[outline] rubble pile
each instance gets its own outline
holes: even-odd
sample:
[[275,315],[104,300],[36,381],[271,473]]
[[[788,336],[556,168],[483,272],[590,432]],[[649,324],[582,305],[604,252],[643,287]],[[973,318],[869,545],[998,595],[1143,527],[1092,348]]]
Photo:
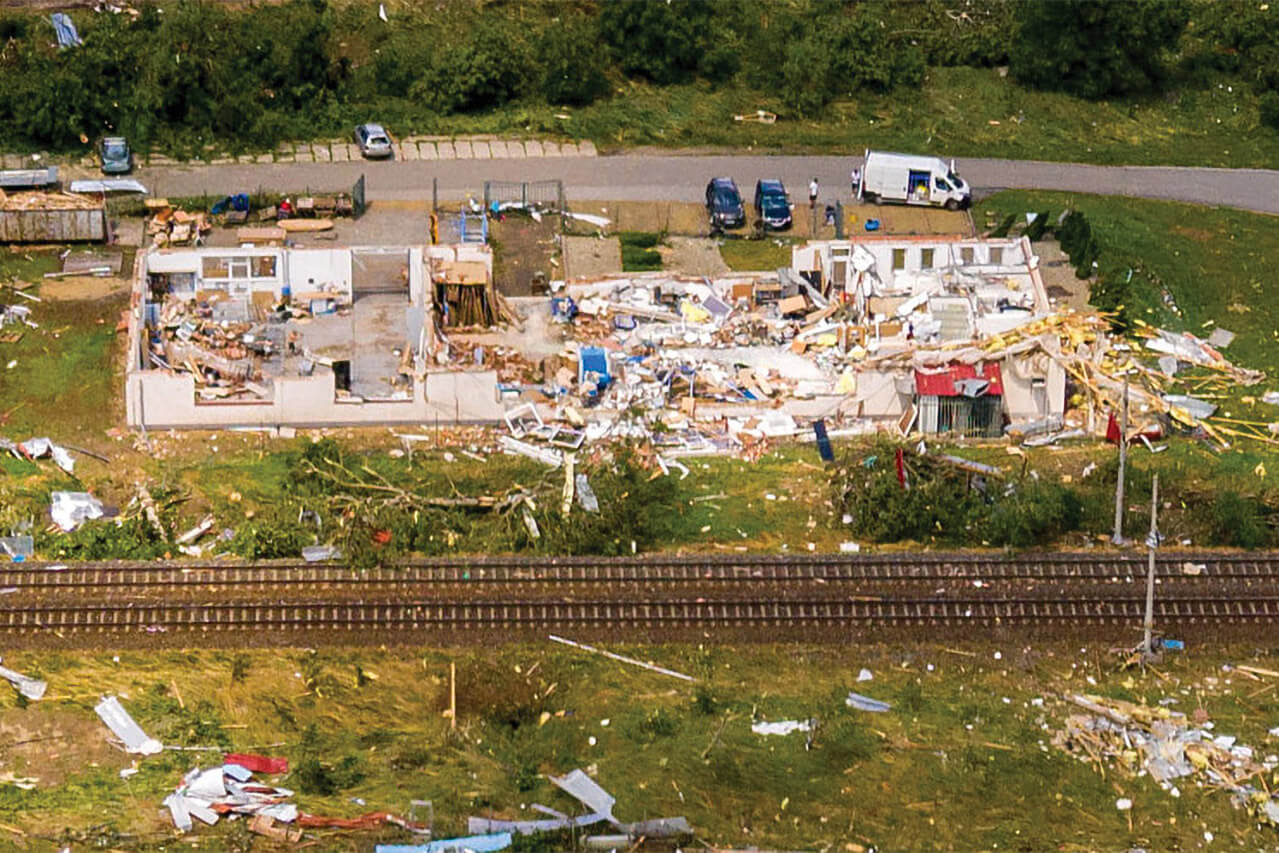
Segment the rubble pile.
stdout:
[[238,300],[207,298],[182,299],[167,293],[157,316],[147,326],[148,355],[154,367],[176,373],[191,373],[195,378],[200,399],[256,398],[269,399],[272,391],[264,379],[283,374],[285,357],[296,356],[299,375],[309,375],[316,365],[332,366],[332,362],[297,344],[301,337],[286,326],[291,321],[304,322],[317,314],[345,314],[350,307],[337,298],[303,300],[296,298],[268,305]]
[[146,235],[152,238],[152,244],[157,247],[188,245],[198,245],[212,228],[208,215],[203,212],[191,213],[170,205],[166,199],[154,199],[146,202],[149,215],[145,228]]
[[[876,268],[871,259],[850,292],[816,284],[821,277],[791,270],[709,279],[659,273],[553,284],[550,312],[569,338],[559,353],[542,360],[542,381],[507,389],[503,399],[537,407],[540,421],[532,437],[549,441],[560,427],[584,430],[588,441],[617,436],[667,441],[684,451],[742,452],[770,438],[803,433],[802,423],[824,418],[840,436],[886,429],[901,433],[942,431],[936,417],[923,424],[924,396],[939,393],[968,398],[1004,394],[1010,380],[1023,386],[1020,402],[1004,402],[992,430],[1035,442],[1105,434],[1110,414],[1119,410],[1127,379],[1134,420],[1129,436],[1160,437],[1175,427],[1226,443],[1226,435],[1275,440],[1261,429],[1214,418],[1216,407],[1189,393],[1173,393],[1184,385],[1199,394],[1225,384],[1255,384],[1265,375],[1233,365],[1211,341],[1141,325],[1129,340],[1116,335],[1103,312],[1043,311],[1032,278],[947,271],[909,282],[913,292],[862,286]],[[955,380],[955,392],[923,390],[929,376]],[[1035,397],[1035,385],[1067,399],[1065,407]],[[1220,329],[1213,339],[1226,346],[1232,337]],[[977,381],[964,382],[965,368],[975,368]]]
[[1100,696],[1074,694],[1065,698],[1084,712],[1068,715],[1063,730],[1054,735],[1054,745],[1086,762],[1100,764],[1104,759],[1131,776],[1147,774],[1174,797],[1181,795],[1178,785],[1191,783],[1229,792],[1235,805],[1245,809],[1259,822],[1279,827],[1279,798],[1272,794],[1279,765],[1279,756],[1269,755],[1259,760],[1253,748],[1239,743],[1234,736],[1215,733],[1213,723],[1205,718],[1194,725],[1184,714],[1164,706],[1154,707]]

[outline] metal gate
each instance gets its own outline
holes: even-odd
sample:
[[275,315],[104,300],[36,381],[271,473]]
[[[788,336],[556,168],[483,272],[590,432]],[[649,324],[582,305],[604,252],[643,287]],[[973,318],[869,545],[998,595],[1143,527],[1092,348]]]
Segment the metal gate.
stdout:
[[984,396],[976,398],[958,397],[943,397],[928,395],[918,397],[920,431],[926,434],[949,433],[955,436],[997,438],[1002,435],[1002,398],[998,396]]
[[546,180],[530,182],[484,181],[484,203],[486,211],[491,210],[493,204],[518,204],[524,207],[534,207],[553,212],[563,212],[565,205],[563,182],[559,180]]

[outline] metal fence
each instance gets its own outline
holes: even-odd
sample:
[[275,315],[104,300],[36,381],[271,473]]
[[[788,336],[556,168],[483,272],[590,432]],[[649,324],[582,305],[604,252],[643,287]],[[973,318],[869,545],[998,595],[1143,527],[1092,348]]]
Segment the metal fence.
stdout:
[[563,182],[559,180],[545,180],[529,182],[484,181],[484,200],[485,210],[491,210],[493,204],[519,204],[525,207],[535,207],[553,212],[563,212],[565,208],[565,200]]
[[949,433],[956,436],[995,438],[1002,436],[1002,399],[997,396],[985,396],[976,398],[958,397],[941,397],[928,395],[919,397],[919,428],[924,434]]

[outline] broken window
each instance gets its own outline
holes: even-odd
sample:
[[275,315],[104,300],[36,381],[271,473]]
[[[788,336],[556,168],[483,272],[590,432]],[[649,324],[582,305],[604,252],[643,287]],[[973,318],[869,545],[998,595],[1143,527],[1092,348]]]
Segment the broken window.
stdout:
[[935,248],[923,248],[921,251],[921,269],[931,269],[934,265],[934,260]]
[[274,278],[276,274],[276,257],[271,255],[259,256],[253,259],[253,275],[257,278]]
[[230,278],[230,259],[225,257],[209,256],[205,256],[202,260],[202,269],[203,277],[207,279],[223,279]]
[[971,265],[975,263],[975,247],[967,246],[960,249],[962,265]]
[[894,248],[892,259],[892,270],[901,270],[905,269],[906,263],[906,248]]

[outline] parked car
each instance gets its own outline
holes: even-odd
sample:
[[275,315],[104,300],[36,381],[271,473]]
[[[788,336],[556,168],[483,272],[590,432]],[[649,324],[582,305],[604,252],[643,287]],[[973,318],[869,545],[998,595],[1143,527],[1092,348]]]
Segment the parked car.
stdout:
[[105,137],[98,144],[98,155],[101,171],[105,174],[125,174],[131,171],[133,167],[133,156],[127,140],[123,137]]
[[792,226],[792,206],[782,180],[759,180],[756,185],[754,197],[754,209],[756,217],[766,229],[782,230]]
[[363,156],[367,158],[380,158],[393,156],[393,148],[389,135],[380,124],[367,123],[355,127],[355,140]]
[[713,178],[706,187],[706,207],[710,217],[712,230],[743,227],[746,223],[746,214],[740,193],[733,179],[727,177]]

